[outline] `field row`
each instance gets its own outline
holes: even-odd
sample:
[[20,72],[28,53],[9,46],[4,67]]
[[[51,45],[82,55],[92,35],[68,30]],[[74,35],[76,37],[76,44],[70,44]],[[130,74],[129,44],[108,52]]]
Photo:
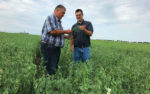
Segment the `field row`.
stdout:
[[91,40],[91,62],[73,64],[72,59],[72,54],[69,47],[69,42],[70,41],[66,40],[65,46],[62,50],[58,69],[56,74],[51,76],[48,75],[45,69],[42,65],[42,60],[40,50],[40,36],[22,34],[18,34],[0,33],[0,44],[1,42],[0,49],[0,94],[105,94],[108,92],[108,88],[111,89],[111,94],[150,94],[150,67],[149,69],[150,63],[150,44],[131,43],[125,42],[104,41],[100,40]]

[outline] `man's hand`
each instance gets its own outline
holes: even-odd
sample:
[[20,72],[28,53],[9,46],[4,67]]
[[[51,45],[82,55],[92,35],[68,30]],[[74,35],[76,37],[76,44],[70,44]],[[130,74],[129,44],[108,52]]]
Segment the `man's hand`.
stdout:
[[71,52],[74,52],[74,46],[72,44],[70,47]]
[[64,34],[64,38],[67,39],[71,39],[71,35],[67,34]]
[[84,31],[86,29],[84,25],[80,26],[78,26],[79,29]]
[[65,34],[71,34],[72,32],[72,30],[65,30]]
[[92,36],[92,32],[90,31],[85,28],[87,26],[83,25],[82,26],[78,26],[79,29],[84,31],[87,35]]

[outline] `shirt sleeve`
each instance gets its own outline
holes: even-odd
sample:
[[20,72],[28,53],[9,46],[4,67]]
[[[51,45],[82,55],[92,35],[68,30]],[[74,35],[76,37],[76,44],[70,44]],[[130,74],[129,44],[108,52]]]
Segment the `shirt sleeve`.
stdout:
[[91,22],[89,22],[87,29],[92,32],[93,32],[93,27]]
[[74,29],[73,31],[74,27],[74,24],[71,29],[72,31],[71,35],[74,36]]
[[51,32],[52,30],[56,30],[57,29],[55,23],[54,19],[53,19],[49,16],[46,18],[45,25],[47,29],[47,32]]

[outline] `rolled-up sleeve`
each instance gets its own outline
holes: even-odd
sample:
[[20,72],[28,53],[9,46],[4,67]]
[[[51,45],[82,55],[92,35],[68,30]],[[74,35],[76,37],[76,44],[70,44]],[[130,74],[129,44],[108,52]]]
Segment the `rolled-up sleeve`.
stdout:
[[51,19],[49,15],[46,19],[45,23],[46,29],[47,27],[47,32],[51,32],[52,30],[56,30],[57,29],[55,24],[52,18]]
[[87,28],[87,29],[92,32],[93,32],[93,27],[90,21]]

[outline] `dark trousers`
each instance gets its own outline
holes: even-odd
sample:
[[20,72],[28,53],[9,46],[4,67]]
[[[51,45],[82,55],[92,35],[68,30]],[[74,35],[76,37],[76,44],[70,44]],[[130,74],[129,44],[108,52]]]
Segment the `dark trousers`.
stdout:
[[46,69],[50,75],[55,74],[56,71],[58,67],[59,57],[60,59],[61,48],[60,47],[56,47],[52,45],[50,45],[46,43],[41,42],[41,50],[43,57],[43,64],[46,68]]

